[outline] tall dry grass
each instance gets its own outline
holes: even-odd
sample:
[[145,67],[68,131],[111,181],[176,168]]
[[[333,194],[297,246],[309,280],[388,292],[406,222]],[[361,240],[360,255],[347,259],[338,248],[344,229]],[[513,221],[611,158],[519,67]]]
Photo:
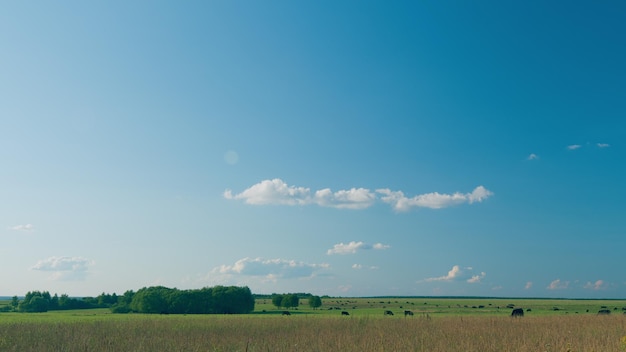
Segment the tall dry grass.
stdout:
[[305,351],[446,351],[482,352],[491,351],[545,352],[550,351],[596,351],[601,352],[626,350],[626,318],[622,315],[600,316],[586,315],[552,316],[515,318],[503,317],[437,317],[430,319],[423,317],[378,317],[293,316],[289,317],[219,316],[130,316],[124,319],[104,317],[98,319],[62,321],[30,321],[0,322],[0,351],[38,352],[111,351]]

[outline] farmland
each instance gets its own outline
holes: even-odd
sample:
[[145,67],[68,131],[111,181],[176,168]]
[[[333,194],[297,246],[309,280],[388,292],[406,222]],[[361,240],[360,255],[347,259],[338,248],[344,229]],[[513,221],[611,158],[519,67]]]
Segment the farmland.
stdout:
[[[106,309],[81,310],[40,313],[0,313],[0,351],[296,351],[618,351],[626,349],[626,316],[623,311],[626,301],[568,300],[544,300],[453,298],[327,298],[320,309],[312,310],[303,301],[298,309],[290,309],[290,316],[282,316],[282,310],[272,306],[270,300],[258,299],[254,313],[243,315],[180,315],[112,314]],[[524,318],[511,318],[509,305],[525,308]],[[610,309],[612,314],[600,315],[596,313],[603,307]],[[415,315],[404,317],[404,310],[411,310]],[[387,310],[394,312],[393,316],[382,314]],[[341,315],[340,311],[347,311],[349,316]]]

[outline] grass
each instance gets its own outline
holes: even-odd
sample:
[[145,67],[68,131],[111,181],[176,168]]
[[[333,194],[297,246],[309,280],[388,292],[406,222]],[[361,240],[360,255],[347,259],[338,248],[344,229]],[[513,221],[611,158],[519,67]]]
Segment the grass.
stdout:
[[[620,315],[626,306],[626,300],[576,300],[554,299],[513,299],[491,298],[332,298],[323,300],[323,306],[314,313],[319,314],[333,314],[338,315],[340,310],[348,311],[352,315],[382,315],[385,310],[389,310],[396,314],[402,315],[405,310],[410,310],[416,314],[444,316],[475,316],[510,315],[511,311],[507,306],[511,305],[526,310],[531,309],[527,314],[536,315],[552,315],[597,313],[601,308],[605,307]],[[256,311],[264,311],[268,312],[277,311],[276,307],[271,306],[271,300],[257,300]],[[303,314],[312,314],[311,310],[302,306],[299,310],[303,310]],[[301,303],[305,306],[306,302]]]
[[[626,351],[626,316],[620,310],[605,317],[596,314],[601,305],[612,308],[626,306],[624,301],[505,300],[493,299],[383,299],[359,298],[325,300],[323,308],[316,311],[302,305],[289,316],[280,316],[280,311],[266,301],[258,300],[256,313],[247,315],[167,315],[111,314],[105,309],[24,314],[20,313],[0,313],[0,351],[66,351],[323,351],[519,351],[564,351]],[[511,318],[507,304],[533,309],[522,318]],[[338,309],[328,310],[331,306],[350,311],[350,316],[341,316]],[[413,317],[405,317],[401,314],[406,307],[415,312]],[[383,309],[397,313],[392,317],[383,315]]]

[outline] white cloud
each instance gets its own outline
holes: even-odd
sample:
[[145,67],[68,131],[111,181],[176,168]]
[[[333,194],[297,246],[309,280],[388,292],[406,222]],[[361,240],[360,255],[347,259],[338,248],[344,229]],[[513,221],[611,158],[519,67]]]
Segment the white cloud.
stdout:
[[380,268],[376,266],[372,266],[366,267],[360,264],[353,264],[352,267],[352,269],[358,270],[363,269],[365,269],[376,270]]
[[349,292],[352,288],[352,286],[350,285],[339,285],[337,289],[341,292],[345,292],[343,293]]
[[533,283],[529,281],[529,282],[526,283],[524,288],[527,290],[532,288],[533,284]]
[[361,209],[366,208],[372,205],[376,198],[375,194],[367,189],[361,188],[355,188],[333,192],[329,188],[319,190],[312,194],[310,188],[290,186],[280,179],[275,179],[271,180],[265,180],[258,183],[238,194],[233,195],[231,190],[226,190],[223,196],[227,199],[244,200],[246,204],[257,205],[271,204],[280,205],[305,205],[316,204],[320,206],[328,207],[352,209]]
[[567,146],[567,149],[570,150],[575,150],[580,148],[583,146],[576,144],[572,145]]
[[470,278],[466,280],[469,283],[480,283],[482,279],[486,276],[486,273],[484,272],[482,272],[478,275],[474,275]]
[[392,191],[388,189],[378,189],[377,192],[384,195],[381,199],[385,202],[391,204],[396,211],[407,211],[413,207],[424,207],[434,209],[439,209],[465,203],[471,204],[475,202],[481,202],[494,194],[482,186],[478,186],[470,193],[441,194],[436,192],[415,196],[411,198],[406,197],[402,191]]
[[606,143],[597,143],[597,146],[600,148],[606,148],[610,147],[610,145]]
[[51,280],[83,280],[87,274],[90,266],[94,265],[94,262],[85,258],[79,257],[52,257],[39,261],[30,269],[34,270],[52,272]]
[[539,159],[539,156],[533,153],[531,153],[527,158],[527,160],[534,160]]
[[439,277],[428,278],[424,280],[428,282],[431,281],[451,281],[458,277],[461,273],[461,270],[459,265],[454,265],[447,275]]
[[314,276],[317,271],[330,268],[329,264],[311,264],[283,259],[244,258],[231,265],[222,265],[213,269],[212,273],[218,274],[239,275],[263,277],[270,279],[274,281],[279,278],[305,278]]
[[341,190],[334,193],[328,188],[326,189],[315,191],[315,195],[313,200],[315,204],[322,206],[339,208],[356,209],[363,209],[371,206],[375,202],[376,198],[375,194],[364,188],[353,188],[349,190]]
[[10,230],[26,232],[30,232],[34,231],[34,226],[31,224],[26,224],[22,225],[16,225],[8,228],[10,229]]
[[595,283],[587,282],[584,287],[585,289],[598,290],[602,290],[607,288],[607,286],[603,280],[597,280]]
[[312,203],[309,188],[289,186],[280,179],[275,179],[271,180],[265,180],[252,186],[241,193],[233,196],[230,190],[226,190],[224,194],[224,198],[231,199],[243,200],[248,204],[256,205],[271,204],[294,205],[303,205]]
[[410,198],[406,197],[402,191],[392,191],[388,189],[378,189],[374,192],[364,188],[353,188],[334,192],[328,188],[323,189],[312,192],[309,188],[303,187],[290,186],[280,179],[272,180],[264,180],[248,188],[241,193],[235,194],[229,189],[225,190],[223,194],[224,198],[232,200],[243,200],[246,204],[257,205],[282,205],[299,206],[315,204],[319,206],[349,209],[364,209],[370,207],[379,199],[377,195],[381,195],[380,200],[391,205],[395,210],[405,211],[413,207],[425,207],[435,209],[443,208],[464,203],[470,204],[483,201],[494,194],[482,186],[478,186],[470,193],[441,194],[437,192],[420,195]]
[[563,281],[563,282],[559,279],[555,279],[557,280],[553,280],[547,287],[548,290],[557,290],[568,289],[569,285],[569,281]]
[[478,274],[473,274],[473,267],[468,267],[462,268],[458,265],[454,265],[448,272],[447,275],[442,276],[438,277],[427,278],[419,282],[429,282],[444,281],[448,282],[457,281],[465,281],[468,283],[480,283],[483,278],[487,276],[485,272],[481,272]]
[[330,248],[327,252],[328,255],[339,254],[343,255],[346,254],[353,254],[360,250],[367,250],[369,249],[382,250],[390,248],[390,246],[381,243],[377,243],[373,245],[367,244],[361,241],[357,242],[356,241],[352,241],[346,244],[343,243],[335,244],[331,250]]

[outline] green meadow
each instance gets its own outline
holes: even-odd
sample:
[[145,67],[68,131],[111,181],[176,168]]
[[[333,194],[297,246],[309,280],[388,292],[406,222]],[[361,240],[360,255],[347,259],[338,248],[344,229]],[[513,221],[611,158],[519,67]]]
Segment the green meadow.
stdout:
[[[623,309],[626,305],[625,300],[571,300],[472,298],[385,298],[325,298],[321,308],[311,309],[303,299],[299,308],[289,309],[290,316],[281,315],[284,310],[273,307],[270,299],[257,299],[254,313],[242,315],[185,315],[113,314],[107,309],[95,309],[26,313],[6,312],[0,313],[0,351],[286,351],[554,351],[626,351],[626,316]],[[510,318],[511,309],[506,307],[524,308],[524,318]],[[597,315],[599,309],[610,309],[609,315]],[[410,310],[415,314],[405,317],[404,310]],[[383,314],[387,310],[393,312],[393,316]],[[0,301],[0,307],[9,303]],[[342,315],[341,311],[347,311],[349,315]]]

